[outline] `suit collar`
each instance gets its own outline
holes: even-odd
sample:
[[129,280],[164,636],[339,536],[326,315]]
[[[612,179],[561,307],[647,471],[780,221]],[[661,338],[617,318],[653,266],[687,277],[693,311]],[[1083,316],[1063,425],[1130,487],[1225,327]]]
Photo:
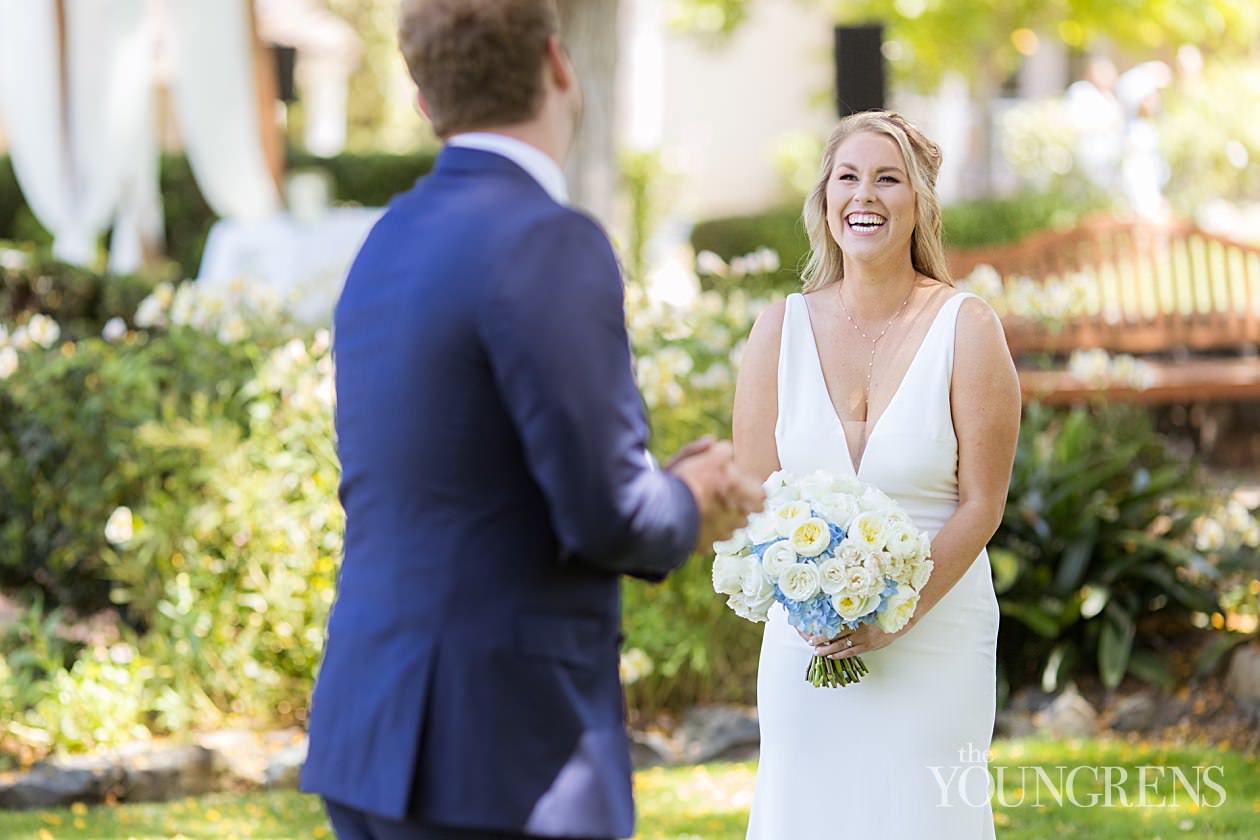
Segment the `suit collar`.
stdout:
[[454,136],[447,142],[438,159],[438,169],[468,170],[470,167],[483,170],[489,168],[502,170],[504,162],[527,175],[540,186],[558,203],[568,204],[568,195],[563,172],[552,159],[536,148],[514,138],[487,132],[471,132]]

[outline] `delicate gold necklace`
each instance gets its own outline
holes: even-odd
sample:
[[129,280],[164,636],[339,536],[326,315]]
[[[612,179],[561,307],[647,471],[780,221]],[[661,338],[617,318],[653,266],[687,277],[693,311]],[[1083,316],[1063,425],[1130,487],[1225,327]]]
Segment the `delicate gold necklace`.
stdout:
[[841,308],[849,322],[858,333],[872,345],[867,369],[864,403],[864,416],[869,422],[869,409],[871,385],[874,361],[878,343],[886,334],[905,308],[914,290],[913,284],[910,291],[898,309],[886,323],[880,333],[872,339],[857,323],[849,312],[844,302],[842,290],[838,295]]

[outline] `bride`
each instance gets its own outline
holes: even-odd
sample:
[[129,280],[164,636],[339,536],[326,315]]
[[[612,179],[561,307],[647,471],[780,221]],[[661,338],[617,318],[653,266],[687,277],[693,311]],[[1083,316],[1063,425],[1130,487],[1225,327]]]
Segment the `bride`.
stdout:
[[[751,332],[738,378],[734,410],[736,461],[763,478],[780,468],[804,474],[820,468],[855,476],[891,495],[932,538],[933,571],[911,624],[891,635],[870,624],[833,638],[804,638],[788,625],[782,606],[773,607],[764,635],[758,677],[761,755],[748,832],[749,840],[834,840],[878,836],[910,840],[979,840],[995,835],[988,798],[987,752],[994,723],[998,613],[985,546],[1001,520],[1016,446],[1021,405],[1017,378],[999,320],[984,301],[954,289],[944,262],[935,181],[940,165],[940,148],[897,113],[866,111],[842,120],[826,145],[820,179],[805,203],[804,217],[813,251],[804,276],[804,291],[766,309]],[[861,655],[870,671],[859,684],[841,688],[814,688],[804,681],[807,662],[814,653],[839,658]]]

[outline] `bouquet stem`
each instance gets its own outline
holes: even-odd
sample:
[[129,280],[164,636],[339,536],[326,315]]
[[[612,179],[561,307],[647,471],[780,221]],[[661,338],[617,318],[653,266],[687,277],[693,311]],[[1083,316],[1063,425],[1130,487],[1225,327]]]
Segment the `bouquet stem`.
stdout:
[[806,671],[806,681],[815,687],[843,687],[857,682],[870,671],[860,656],[836,660],[816,655],[812,657]]

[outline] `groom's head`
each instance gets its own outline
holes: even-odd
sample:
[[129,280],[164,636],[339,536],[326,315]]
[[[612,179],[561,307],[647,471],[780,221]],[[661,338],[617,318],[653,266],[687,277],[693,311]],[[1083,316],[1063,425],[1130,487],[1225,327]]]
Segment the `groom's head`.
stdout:
[[401,49],[411,75],[418,88],[421,105],[440,138],[466,131],[508,127],[552,114],[575,119],[581,98],[573,69],[559,42],[559,20],[554,0],[403,0],[399,35]]

